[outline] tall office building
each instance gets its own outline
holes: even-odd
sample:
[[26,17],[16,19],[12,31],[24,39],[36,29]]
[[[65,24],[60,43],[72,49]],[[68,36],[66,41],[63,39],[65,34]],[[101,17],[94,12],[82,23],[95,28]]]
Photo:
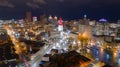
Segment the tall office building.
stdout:
[[50,20],[54,19],[53,18],[50,14],[49,19]]
[[35,15],[33,18],[33,22],[36,22],[37,21],[37,17]]
[[26,12],[26,22],[31,22],[32,21],[32,17],[31,12]]
[[63,31],[63,21],[61,17],[60,20],[58,22],[58,31],[61,31],[59,32]]
[[47,19],[45,14],[44,14],[40,16],[40,20],[43,27],[47,22]]
[[55,15],[54,20],[58,20],[58,17],[56,16]]

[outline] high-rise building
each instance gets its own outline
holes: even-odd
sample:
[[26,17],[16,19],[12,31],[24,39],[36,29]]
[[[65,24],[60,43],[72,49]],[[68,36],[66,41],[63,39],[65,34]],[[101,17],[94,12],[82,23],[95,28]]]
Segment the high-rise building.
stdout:
[[35,15],[33,18],[33,22],[36,22],[37,21],[37,17]]
[[58,31],[63,31],[63,23],[61,22],[63,22],[61,17],[60,20],[58,22]]
[[118,20],[117,23],[120,24],[120,20]]
[[49,19],[50,20],[54,19],[53,18],[50,14]]
[[44,26],[47,22],[47,19],[45,14],[40,16],[41,25],[44,27]]
[[87,17],[86,13],[83,17],[83,19],[79,20],[80,23],[84,25],[89,25],[89,21],[90,21]]
[[53,22],[53,17],[50,15],[48,18],[49,23],[50,22]]
[[57,20],[59,18],[56,16],[55,15],[54,20]]
[[27,22],[31,22],[32,21],[31,17],[32,18],[31,12],[26,12],[26,20]]

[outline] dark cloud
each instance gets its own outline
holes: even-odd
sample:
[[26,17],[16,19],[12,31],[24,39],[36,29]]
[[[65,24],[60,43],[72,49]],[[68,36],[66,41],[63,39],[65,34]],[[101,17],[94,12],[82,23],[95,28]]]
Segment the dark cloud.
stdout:
[[[8,7],[13,8],[14,7],[23,6],[23,4],[25,8],[27,6],[32,8],[36,9],[34,8],[39,8],[41,4],[42,5],[46,4],[46,1],[45,0],[0,0],[0,6],[3,7]],[[25,5],[26,5],[26,6],[25,6]]]
[[46,1],[44,0],[32,0],[28,2],[25,4],[29,7],[30,7],[34,9],[40,8],[40,6],[46,4]]
[[25,4],[29,7],[34,8],[32,9],[40,8],[40,6],[34,3],[28,2]]
[[44,0],[34,0],[32,1],[40,4],[46,4],[46,1]]
[[4,7],[8,7],[12,8],[15,7],[10,1],[6,0],[0,0],[0,6]]
[[66,0],[55,0],[59,2],[64,2]]
[[31,8],[36,7],[37,7],[37,8],[41,6],[42,5],[48,4],[52,4],[56,5],[60,3],[59,2],[63,3],[64,5],[73,6],[83,6],[81,7],[86,6],[97,7],[98,5],[98,7],[106,5],[113,5],[113,6],[117,4],[117,5],[120,4],[120,0],[0,0],[0,6],[9,7],[16,7],[20,5],[28,5],[26,6],[31,7],[31,5],[36,5]]

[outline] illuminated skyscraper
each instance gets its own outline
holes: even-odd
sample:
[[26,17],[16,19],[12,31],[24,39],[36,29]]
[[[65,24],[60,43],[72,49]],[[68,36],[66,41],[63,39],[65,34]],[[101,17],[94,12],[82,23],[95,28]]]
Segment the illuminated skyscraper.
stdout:
[[63,21],[61,17],[60,20],[58,22],[58,31],[63,31],[63,22],[62,24]]
[[50,20],[54,19],[53,18],[50,14],[49,19]]
[[26,15],[26,22],[31,22],[32,21],[31,18],[32,18],[31,15],[32,17],[31,12],[27,12]]
[[53,17],[50,15],[48,18],[49,23],[50,22],[53,22]]
[[40,20],[43,27],[47,22],[47,19],[45,14],[40,16]]
[[33,18],[33,22],[36,22],[37,21],[37,17],[35,15]]
[[54,20],[57,20],[58,19],[56,15],[54,18]]

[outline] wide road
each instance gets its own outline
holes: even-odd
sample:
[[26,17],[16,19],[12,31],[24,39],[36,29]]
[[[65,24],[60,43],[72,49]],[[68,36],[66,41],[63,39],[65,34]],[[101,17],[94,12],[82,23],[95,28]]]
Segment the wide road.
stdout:
[[42,59],[43,55],[45,54],[47,50],[51,49],[53,46],[54,45],[43,45],[45,46],[41,48],[38,52],[31,56],[31,61],[30,61],[27,63],[31,66],[29,67],[38,67],[39,64]]

